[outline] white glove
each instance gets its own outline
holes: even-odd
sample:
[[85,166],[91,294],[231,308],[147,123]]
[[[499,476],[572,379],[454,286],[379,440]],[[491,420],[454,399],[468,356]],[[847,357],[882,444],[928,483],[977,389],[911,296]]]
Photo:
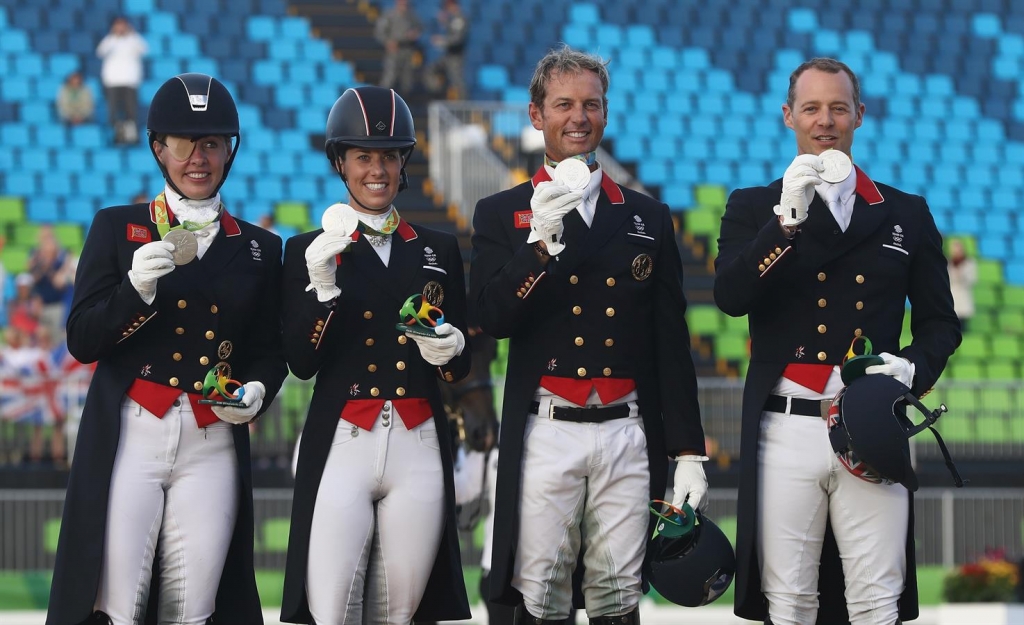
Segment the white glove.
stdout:
[[212,410],[219,419],[234,424],[242,424],[247,423],[253,419],[261,408],[266,392],[265,386],[260,382],[249,382],[243,385],[244,392],[238,406],[211,406]]
[[337,261],[335,257],[346,249],[353,242],[350,235],[337,230],[323,232],[315,237],[305,251],[305,256],[310,283],[306,290],[316,290],[318,301],[326,302],[338,297],[342,292],[336,284]]
[[132,285],[147,304],[152,304],[155,299],[157,280],[175,269],[172,253],[175,248],[174,244],[166,241],[152,241],[141,246],[134,252],[132,266],[128,273],[128,277]]
[[465,346],[465,339],[463,333],[457,328],[446,322],[435,327],[435,332],[442,338],[434,338],[407,332],[409,338],[415,341],[424,360],[432,365],[441,366],[461,354]]
[[565,246],[560,240],[563,229],[562,218],[577,207],[582,199],[583,191],[572,191],[567,185],[554,181],[544,181],[536,185],[531,202],[532,215],[531,220],[531,232],[526,243],[533,243],[539,241],[544,241],[549,255],[555,255],[564,250]]
[[795,226],[804,222],[807,218],[808,208],[815,195],[815,186],[822,183],[819,173],[825,169],[821,160],[817,155],[809,154],[803,154],[796,157],[784,174],[780,204],[774,207],[775,214],[783,217],[782,226]]
[[865,374],[882,374],[891,376],[909,388],[912,388],[916,369],[916,365],[905,358],[899,357],[883,351],[879,355],[885,363],[881,365],[875,365],[869,366],[864,369]]
[[688,503],[695,511],[703,504],[707,494],[708,487],[707,480],[702,463],[709,457],[696,455],[677,456],[674,477],[672,506],[681,509],[684,503]]

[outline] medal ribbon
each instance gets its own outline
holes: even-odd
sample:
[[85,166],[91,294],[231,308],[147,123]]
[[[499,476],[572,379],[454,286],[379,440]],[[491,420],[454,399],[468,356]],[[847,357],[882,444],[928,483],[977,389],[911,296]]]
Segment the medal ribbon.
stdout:
[[193,232],[200,230],[220,218],[220,216],[224,208],[223,203],[220,204],[217,215],[211,220],[204,223],[198,223],[185,220],[179,226],[170,226],[169,213],[164,192],[160,193],[153,201],[153,210],[156,220],[157,229],[160,234],[161,238],[165,237],[169,231],[173,230],[184,229]]
[[369,226],[360,220],[357,228],[360,232],[368,236],[383,236],[390,235],[395,232],[401,220],[396,208],[392,208],[392,210],[379,231]]
[[[586,154],[582,154],[570,157],[579,160],[589,166],[593,166],[596,162],[596,151],[592,151]],[[545,153],[544,161],[546,165],[553,168],[557,166],[558,162],[551,160]]]

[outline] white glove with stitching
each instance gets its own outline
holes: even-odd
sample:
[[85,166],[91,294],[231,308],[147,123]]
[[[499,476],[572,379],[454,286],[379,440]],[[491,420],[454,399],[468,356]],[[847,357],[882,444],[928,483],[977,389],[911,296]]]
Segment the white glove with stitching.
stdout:
[[128,273],[129,280],[140,296],[148,304],[152,304],[155,299],[157,280],[175,269],[172,253],[175,248],[174,244],[166,241],[152,241],[141,246],[134,252],[132,266]]
[[266,392],[265,386],[260,382],[249,382],[243,385],[244,392],[239,406],[211,406],[212,411],[220,420],[235,424],[242,424],[247,423],[253,419],[261,408]]
[[882,374],[891,376],[909,388],[912,388],[917,365],[904,358],[885,352],[879,354],[885,363],[881,365],[872,365],[864,369],[865,374]]
[[338,297],[342,292],[336,284],[337,261],[335,257],[346,249],[353,242],[350,235],[337,230],[325,231],[314,238],[305,251],[305,256],[310,283],[306,290],[316,290],[318,301],[326,302]]
[[707,479],[702,464],[709,457],[696,455],[689,455],[676,457],[676,468],[674,474],[672,506],[682,509],[683,503],[688,503],[695,510],[701,507],[706,497],[708,489]]
[[431,365],[442,366],[461,354],[465,346],[465,339],[463,333],[457,328],[446,322],[435,327],[435,331],[442,338],[435,338],[423,336],[407,332],[406,335],[416,343],[423,359]]
[[774,207],[775,214],[783,217],[782,226],[795,226],[801,224],[807,219],[809,206],[815,196],[815,186],[821,183],[820,172],[825,170],[821,160],[817,155],[809,154],[803,154],[796,157],[784,174],[780,204]]
[[582,199],[583,191],[572,191],[567,185],[554,181],[546,181],[536,184],[531,201],[532,216],[531,221],[531,232],[526,243],[533,243],[539,241],[544,241],[549,255],[555,255],[564,250],[565,246],[560,240],[564,228],[562,222],[563,217],[578,206]]

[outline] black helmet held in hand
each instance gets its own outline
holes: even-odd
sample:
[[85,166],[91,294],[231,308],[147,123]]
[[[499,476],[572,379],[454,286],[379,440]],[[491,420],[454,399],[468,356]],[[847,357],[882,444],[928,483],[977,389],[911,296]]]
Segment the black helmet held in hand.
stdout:
[[[171,135],[192,138],[212,136],[223,136],[235,138],[232,152],[225,164],[221,185],[226,179],[240,142],[240,133],[238,112],[234,101],[227,89],[221,82],[209,75],[198,73],[185,73],[167,80],[157,91],[150,105],[147,122],[149,144],[154,153],[153,142],[165,135]],[[166,179],[168,174],[162,163],[156,159]],[[169,181],[172,187],[181,192]]]
[[407,104],[394,90],[375,86],[364,86],[347,89],[332,107],[327,121],[325,152],[333,167],[349,146],[370,149],[399,149],[402,156],[402,168],[399,191],[406,188],[408,183],[405,165],[416,143],[413,117]]
[[[929,428],[934,433],[956,486],[960,487],[964,484],[938,432],[931,427],[946,409],[944,404],[932,412],[914,396],[908,387],[892,377],[882,374],[870,374],[856,378],[836,395],[829,410],[829,436],[831,445],[841,463],[854,475],[868,481],[878,483],[900,483],[912,492],[918,490],[918,480],[911,461],[909,438]],[[906,416],[906,407],[909,403],[927,417],[921,424],[916,425]]]
[[[696,607],[712,603],[726,591],[731,583],[736,571],[735,553],[731,544],[721,529],[699,511],[695,511],[686,503],[681,511],[661,502],[652,502],[652,511],[658,518],[654,536],[648,544],[648,581],[661,596],[675,604],[683,606]],[[661,513],[653,505],[661,503],[672,511],[667,514]]]

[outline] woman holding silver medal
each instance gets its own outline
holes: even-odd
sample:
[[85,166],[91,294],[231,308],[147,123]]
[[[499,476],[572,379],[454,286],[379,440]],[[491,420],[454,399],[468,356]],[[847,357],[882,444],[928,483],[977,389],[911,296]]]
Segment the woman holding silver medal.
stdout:
[[299,448],[281,619],[288,622],[328,625],[372,623],[407,624],[414,620],[457,620],[471,617],[461,569],[454,504],[451,440],[438,384],[462,379],[470,369],[470,351],[465,349],[466,305],[462,257],[455,237],[403,221],[392,202],[408,183],[404,167],[416,143],[412,115],[406,103],[391,89],[368,86],[346,90],[330,110],[326,131],[326,155],[348,189],[352,205],[334,204],[323,214],[323,229],[291,237],[286,244],[284,271],[284,340],[286,357],[292,372],[301,379],[317,378]]
[[[167,186],[151,203],[107,208],[97,212],[82,253],[68,323],[68,348],[79,361],[98,363],[87,398],[66,500],[47,619],[48,625],[164,623],[199,625],[209,622],[247,624],[263,623],[253,568],[253,529],[248,427],[234,427],[256,418],[269,405],[288,372],[281,353],[279,304],[281,239],[263,229],[230,216],[218,195],[239,145],[238,115],[230,94],[220,82],[204,74],[184,74],[168,80],[156,93],[148,113],[149,142]],[[203,381],[212,368],[244,382],[238,402],[229,406],[202,404]]]

